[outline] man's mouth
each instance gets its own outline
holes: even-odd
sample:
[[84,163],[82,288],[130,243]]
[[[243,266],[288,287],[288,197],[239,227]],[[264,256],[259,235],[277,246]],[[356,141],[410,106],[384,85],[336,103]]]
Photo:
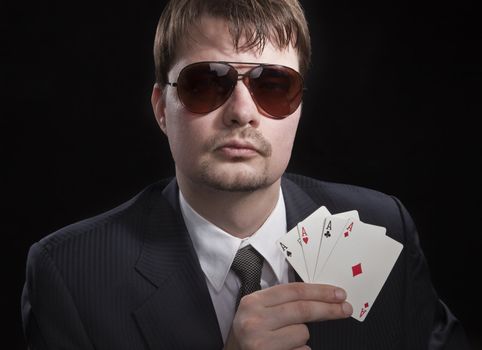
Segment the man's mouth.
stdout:
[[253,157],[260,154],[259,149],[251,143],[247,141],[243,140],[230,140],[217,147],[216,150],[226,156],[233,158],[246,158]]

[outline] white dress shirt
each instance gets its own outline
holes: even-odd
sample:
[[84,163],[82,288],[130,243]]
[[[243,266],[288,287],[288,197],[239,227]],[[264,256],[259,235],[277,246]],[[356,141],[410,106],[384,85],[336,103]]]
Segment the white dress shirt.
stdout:
[[274,243],[287,232],[285,205],[281,189],[278,201],[273,211],[261,227],[250,237],[243,239],[235,237],[203,218],[189,205],[180,191],[179,195],[182,214],[205,276],[224,342],[226,340],[235,314],[235,304],[240,285],[240,280],[230,268],[238,249],[250,244],[262,255],[265,260],[262,268],[261,285],[262,289],[278,284],[287,283],[294,280],[294,275],[280,250]]

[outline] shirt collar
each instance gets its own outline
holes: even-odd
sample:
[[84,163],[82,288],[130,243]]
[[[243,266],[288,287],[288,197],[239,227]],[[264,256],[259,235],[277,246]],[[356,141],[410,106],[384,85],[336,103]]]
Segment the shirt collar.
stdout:
[[250,244],[260,253],[271,268],[280,284],[286,259],[274,243],[286,233],[286,215],[284,199],[280,188],[278,202],[272,212],[262,226],[250,237],[242,239],[233,236],[210,222],[197,213],[186,201],[180,190],[179,192],[181,211],[200,263],[202,269],[207,278],[216,291],[219,292],[223,286],[236,253],[239,248]]

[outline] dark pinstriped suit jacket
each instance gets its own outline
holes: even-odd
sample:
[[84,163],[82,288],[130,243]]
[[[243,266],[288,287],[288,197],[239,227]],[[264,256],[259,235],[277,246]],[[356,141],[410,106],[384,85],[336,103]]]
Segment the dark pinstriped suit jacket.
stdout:
[[[22,314],[25,332],[31,349],[93,349],[102,350],[141,349],[222,349],[223,343],[206,283],[179,209],[176,182],[166,180],[150,186],[128,202],[106,213],[64,228],[46,237],[31,247],[28,258],[26,282],[22,298]],[[323,204],[333,213],[358,209],[362,221],[386,227],[389,235],[404,244],[403,251],[365,322],[361,323],[351,319],[313,323],[309,325],[311,338],[309,343],[313,349],[468,349],[462,327],[438,298],[429,279],[429,272],[420,248],[415,227],[409,215],[397,199],[372,190],[352,186],[321,182],[295,175],[285,175],[281,183],[286,206],[288,228],[292,227]]]

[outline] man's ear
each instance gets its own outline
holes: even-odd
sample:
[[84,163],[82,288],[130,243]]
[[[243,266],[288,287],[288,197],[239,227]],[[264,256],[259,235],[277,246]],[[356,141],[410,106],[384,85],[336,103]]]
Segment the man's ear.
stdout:
[[163,91],[159,84],[155,83],[153,87],[151,98],[151,102],[155,117],[158,124],[162,131],[167,135],[166,121],[165,110],[165,99],[163,95]]

